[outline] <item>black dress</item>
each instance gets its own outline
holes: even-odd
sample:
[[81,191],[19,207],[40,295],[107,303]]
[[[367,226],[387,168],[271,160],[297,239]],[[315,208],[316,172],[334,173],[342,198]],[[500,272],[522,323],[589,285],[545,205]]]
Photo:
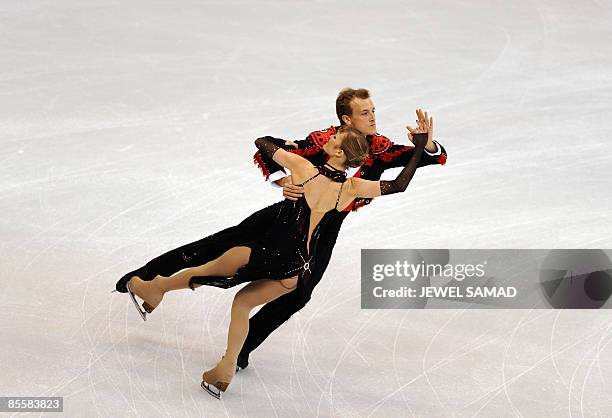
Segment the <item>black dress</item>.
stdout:
[[[228,278],[205,276],[193,276],[189,284],[192,289],[194,284],[209,285],[220,287],[232,287],[242,283],[263,279],[269,279],[280,280],[292,277],[298,276],[298,287],[303,288],[306,284],[314,266],[315,255],[321,235],[321,230],[326,230],[327,224],[335,224],[345,216],[337,207],[343,185],[342,184],[336,200],[336,206],[324,213],[312,232],[309,244],[308,239],[311,220],[311,211],[304,194],[295,201],[287,200],[283,201],[270,228],[260,237],[253,241],[242,244],[252,250],[247,264],[239,268],[232,278]],[[345,173],[323,166],[317,166],[318,173],[299,185],[304,185],[319,175],[323,175],[334,181],[342,183],[347,179]]]

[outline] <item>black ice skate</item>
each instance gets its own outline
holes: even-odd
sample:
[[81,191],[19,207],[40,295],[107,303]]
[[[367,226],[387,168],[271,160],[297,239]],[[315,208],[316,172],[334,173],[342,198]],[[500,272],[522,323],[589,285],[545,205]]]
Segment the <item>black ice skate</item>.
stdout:
[[249,363],[248,362],[248,355],[245,356],[239,355],[237,359],[237,363],[236,372],[243,370],[247,368]]

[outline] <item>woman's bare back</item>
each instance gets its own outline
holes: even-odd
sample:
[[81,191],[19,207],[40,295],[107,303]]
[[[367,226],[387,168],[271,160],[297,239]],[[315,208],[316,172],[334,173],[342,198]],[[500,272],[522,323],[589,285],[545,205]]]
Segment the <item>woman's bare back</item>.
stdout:
[[350,194],[347,185],[348,181],[342,182],[334,181],[321,174],[318,168],[313,167],[314,170],[300,183],[304,189],[304,198],[310,210],[310,214],[309,227],[307,239],[307,249],[309,249],[310,240],[313,232],[325,215],[327,213],[333,210],[341,211],[347,207],[354,199]]

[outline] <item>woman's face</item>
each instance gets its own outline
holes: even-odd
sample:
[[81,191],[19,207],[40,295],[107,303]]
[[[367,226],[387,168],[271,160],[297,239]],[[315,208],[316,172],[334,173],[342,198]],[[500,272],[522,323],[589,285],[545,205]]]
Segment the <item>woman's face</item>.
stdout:
[[331,136],[329,141],[327,142],[323,145],[323,150],[331,157],[336,156],[336,155],[341,149],[340,147],[342,143],[342,138],[341,136],[336,134]]

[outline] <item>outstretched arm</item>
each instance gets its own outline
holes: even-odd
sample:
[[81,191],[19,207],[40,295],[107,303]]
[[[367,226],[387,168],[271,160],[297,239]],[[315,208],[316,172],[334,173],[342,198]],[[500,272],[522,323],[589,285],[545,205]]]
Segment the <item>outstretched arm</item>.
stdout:
[[296,171],[302,171],[312,165],[309,161],[302,157],[284,150],[280,146],[278,139],[270,137],[263,137],[255,140],[255,144],[261,153],[266,155],[281,166],[287,168],[293,172]]
[[415,144],[415,148],[414,153],[409,162],[400,173],[394,181],[380,181],[380,195],[386,195],[405,191],[413,177],[419,164],[424,149],[427,143],[427,133],[415,133],[413,135],[413,141]]
[[[263,153],[258,150],[253,157],[253,162],[259,167],[263,174],[266,180],[270,179],[270,176],[276,173],[283,173],[283,168],[273,161],[272,158],[265,153]],[[268,137],[274,142],[281,147],[285,148],[285,140],[278,138]],[[274,179],[270,181],[278,180]]]
[[[320,136],[331,135],[325,130],[319,131],[311,132],[304,140],[286,141],[283,139],[266,136],[266,138],[270,140],[283,149],[290,151],[307,159],[315,164],[319,164],[321,160],[324,162],[325,154],[316,140]],[[260,168],[266,179],[272,182],[276,182],[287,175],[284,169],[265,153],[258,150],[255,154],[253,158],[254,163]]]
[[[428,127],[428,139],[422,156],[419,163],[419,167],[436,164],[443,165],[446,163],[447,157],[446,149],[439,143],[433,139],[433,118],[428,116],[427,112],[420,109],[416,109],[417,119],[417,128],[407,127],[408,131],[408,139],[412,141],[412,134],[421,131],[427,131],[426,123]],[[383,152],[374,156],[373,163],[381,173],[385,170],[396,167],[402,167],[406,165],[416,149],[412,146],[393,144]]]
[[[273,185],[282,187],[284,197],[294,201],[303,195],[303,190],[301,186],[294,185],[291,174],[273,160],[265,153],[263,153],[258,150],[255,154],[253,160],[261,170],[267,180]],[[320,145],[325,142],[334,131],[333,126],[332,128],[311,132],[304,140],[288,141],[272,138],[273,140],[278,141],[277,145],[286,150],[301,156],[305,158],[315,165],[319,165],[325,162],[325,154]]]
[[415,144],[415,148],[410,159],[395,180],[391,181],[371,181],[358,178],[354,178],[350,179],[351,185],[351,193],[357,197],[371,198],[405,191],[408,185],[412,179],[419,165],[420,160],[427,141],[428,133],[413,132],[413,141]]

